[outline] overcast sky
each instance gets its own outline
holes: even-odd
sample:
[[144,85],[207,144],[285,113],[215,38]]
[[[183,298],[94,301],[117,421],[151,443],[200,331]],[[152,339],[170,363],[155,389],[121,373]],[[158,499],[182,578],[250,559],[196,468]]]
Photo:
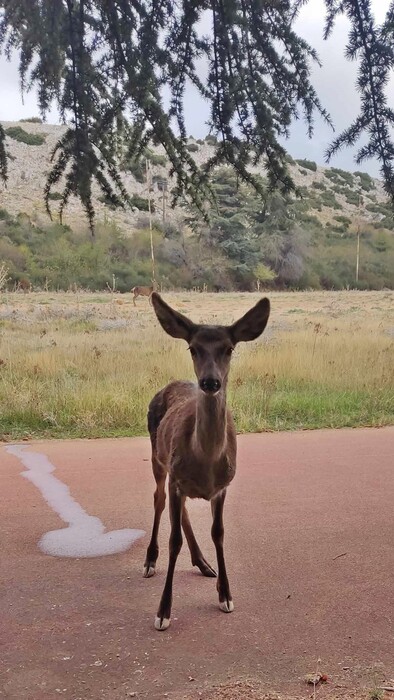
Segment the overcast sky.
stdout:
[[[337,133],[349,125],[358,113],[359,105],[359,97],[354,87],[358,64],[346,62],[343,52],[347,39],[349,27],[348,22],[343,16],[337,21],[334,32],[328,41],[323,41],[324,11],[324,0],[309,0],[308,4],[301,10],[297,23],[296,29],[319,53],[323,67],[313,67],[312,80],[322,104],[331,114]],[[7,62],[2,55],[0,61],[0,119],[8,121],[39,115],[34,91],[26,95],[22,104],[19,87],[17,61]],[[285,145],[290,154],[296,158],[306,157],[324,165],[324,152],[333,135],[332,130],[320,119],[316,117],[314,137],[309,141],[306,131],[303,121],[295,122],[291,130],[291,135]],[[206,121],[208,114],[208,108],[197,96],[193,89],[189,89],[186,110],[187,132],[197,138],[205,136],[207,132]],[[354,153],[347,149],[333,159],[331,165],[350,170],[358,169],[353,159]],[[384,18],[390,0],[371,0],[376,19],[380,23]],[[372,161],[366,161],[360,168],[374,175],[378,175],[378,165]],[[57,113],[54,108],[48,115],[47,122],[57,123]],[[394,82],[392,81],[388,88],[394,99]]]

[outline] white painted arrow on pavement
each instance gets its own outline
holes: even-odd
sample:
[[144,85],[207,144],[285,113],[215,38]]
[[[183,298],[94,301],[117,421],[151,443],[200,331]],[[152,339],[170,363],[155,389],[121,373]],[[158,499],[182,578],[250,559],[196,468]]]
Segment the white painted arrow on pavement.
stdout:
[[44,454],[35,452],[27,452],[28,446],[24,445],[11,445],[6,448],[7,452],[17,457],[28,470],[20,474],[33,483],[40,491],[43,497],[50,507],[67,523],[68,527],[48,532],[42,536],[38,545],[45,554],[62,557],[96,557],[114,554],[126,551],[134,542],[146,534],[144,530],[132,529],[123,529],[106,532],[105,527],[98,517],[90,516],[75,500],[71,495],[68,487],[54,476],[55,467]]

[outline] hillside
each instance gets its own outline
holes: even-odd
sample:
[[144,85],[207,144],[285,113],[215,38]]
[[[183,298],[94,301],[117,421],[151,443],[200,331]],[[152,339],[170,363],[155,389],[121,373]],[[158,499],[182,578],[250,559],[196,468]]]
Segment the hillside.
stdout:
[[[265,204],[248,186],[239,184],[231,169],[221,167],[211,176],[217,204],[211,211],[209,224],[204,224],[191,207],[171,209],[164,199],[163,189],[171,190],[165,153],[157,147],[147,152],[152,163],[154,214],[154,243],[156,262],[155,278],[163,287],[206,288],[213,290],[250,290],[263,285],[301,289],[310,288],[342,289],[351,286],[369,289],[394,287],[394,218],[380,182],[361,172],[351,173],[334,168],[321,167],[307,160],[295,161],[289,157],[289,169],[301,193],[302,198],[286,197],[277,192],[269,196]],[[152,277],[151,257],[147,213],[148,206],[144,160],[122,163],[125,185],[133,198],[134,210],[121,210],[107,204],[98,189],[93,190],[96,212],[96,246],[90,246],[84,213],[79,200],[71,199],[61,227],[56,222],[56,209],[61,193],[53,192],[54,224],[49,221],[43,202],[43,191],[51,152],[64,127],[29,122],[4,124],[8,136],[7,147],[11,156],[9,186],[0,190],[0,263],[8,269],[8,286],[65,289],[78,286],[99,290],[114,285],[121,292],[136,284],[149,284]],[[198,163],[206,161],[213,153],[212,136],[202,140],[189,139],[188,147]],[[360,236],[360,264],[358,281],[356,277],[356,249],[358,232]],[[264,170],[255,171],[264,178]]]
[[[331,221],[340,213],[351,220],[360,215],[363,221],[376,222],[383,219],[387,213],[385,205],[387,201],[381,182],[365,174],[358,176],[338,169],[319,166],[309,161],[299,162],[291,161],[289,167],[292,177],[307,198],[310,211],[324,224]],[[21,127],[30,134],[42,136],[44,140],[43,145],[29,145],[7,136],[7,147],[12,159],[9,163],[9,179],[7,189],[0,183],[0,206],[13,215],[23,212],[29,215],[33,221],[44,224],[47,220],[42,194],[50,164],[50,155],[57,141],[66,128],[61,126],[29,122],[2,122],[6,131],[16,127]],[[100,199],[100,192],[96,187],[94,202],[98,220],[114,220],[125,232],[132,231],[139,214],[138,208],[133,211],[111,210]],[[197,163],[202,164],[212,156],[213,148],[207,141],[196,141],[190,138],[190,149]],[[80,201],[71,199],[64,218],[71,227],[81,226],[84,216]],[[146,187],[144,183],[138,182],[130,172],[124,170],[123,175],[127,190],[146,199]],[[167,177],[166,165],[152,164],[153,175]],[[153,198],[157,201],[156,209],[161,211],[162,194],[156,186]],[[182,216],[180,211],[167,209],[167,216],[170,221]],[[152,152],[159,157],[159,161],[166,162],[163,148],[152,148]],[[358,212],[359,193],[362,193],[362,203]],[[264,176],[264,169],[261,167],[254,170]],[[52,206],[56,212],[56,200]]]

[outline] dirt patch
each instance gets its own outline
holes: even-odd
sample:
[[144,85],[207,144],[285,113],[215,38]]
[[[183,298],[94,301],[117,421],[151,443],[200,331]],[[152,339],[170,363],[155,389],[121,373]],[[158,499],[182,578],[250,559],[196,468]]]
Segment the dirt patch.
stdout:
[[[183,694],[179,696],[179,700],[194,700],[198,698],[202,700],[303,700],[316,697],[320,700],[368,700],[371,696],[369,691],[353,690],[353,691],[346,688],[333,688],[328,684],[316,687],[315,693],[313,687],[305,687],[305,691],[297,696],[267,691],[259,682],[248,680],[228,683],[220,685],[204,691],[195,690],[190,694]],[[387,695],[382,697],[382,700],[386,700]],[[178,700],[174,695],[173,700]]]

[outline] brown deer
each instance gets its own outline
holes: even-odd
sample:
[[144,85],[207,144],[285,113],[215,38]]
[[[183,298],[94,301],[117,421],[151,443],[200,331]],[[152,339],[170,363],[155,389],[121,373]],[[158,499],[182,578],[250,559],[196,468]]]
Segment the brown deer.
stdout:
[[204,325],[196,324],[166,304],[157,292],[153,292],[151,298],[156,315],[163,329],[173,337],[183,339],[188,343],[198,383],[173,381],[156,394],[149,405],[148,424],[152,447],[152,464],[156,487],[154,498],[154,520],[152,534],[144,566],[144,578],[154,575],[159,551],[158,533],[161,516],[165,506],[165,480],[169,473],[169,499],[171,526],[169,545],[169,562],[165,584],[155,623],[156,630],[166,630],[170,624],[173,577],[176,561],[182,545],[182,527],[190,550],[192,565],[197,566],[204,576],[215,577],[216,573],[203,556],[195,538],[185,504],[186,498],[202,498],[211,502],[213,521],[211,533],[217,554],[219,607],[223,612],[232,612],[234,608],[226,571],[223,548],[223,509],[227,487],[234,477],[236,468],[236,434],[233,419],[226,405],[226,394],[231,355],[238,342],[254,340],[262,333],[267,323],[270,311],[269,299],[263,298],[239,320],[230,326]]
[[136,306],[136,302],[135,301],[138,296],[147,296],[148,298],[149,304],[152,305],[151,298],[152,294],[154,290],[154,286],[135,286],[135,287],[131,289],[131,293],[133,293],[133,302],[134,306]]

